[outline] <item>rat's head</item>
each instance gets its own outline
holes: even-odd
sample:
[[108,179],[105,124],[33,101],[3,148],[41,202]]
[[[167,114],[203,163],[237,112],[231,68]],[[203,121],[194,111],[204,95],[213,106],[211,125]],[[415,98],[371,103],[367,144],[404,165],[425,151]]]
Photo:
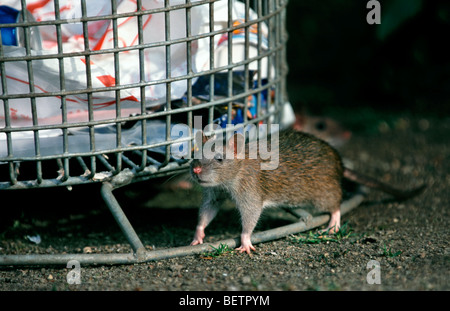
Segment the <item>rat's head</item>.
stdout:
[[238,159],[238,154],[242,154],[238,151],[244,149],[244,140],[243,136],[239,134],[236,134],[225,143],[223,140],[208,138],[203,136],[202,143],[203,150],[202,155],[199,159],[195,159],[191,162],[190,171],[193,179],[203,187],[212,187],[224,185],[234,180],[242,160]]
[[309,116],[298,114],[296,114],[296,121],[292,128],[295,130],[305,132],[313,135],[327,142],[331,145],[337,148],[341,147],[347,143],[350,139],[352,134],[349,130],[345,129],[339,122],[333,119],[328,117],[318,116]]

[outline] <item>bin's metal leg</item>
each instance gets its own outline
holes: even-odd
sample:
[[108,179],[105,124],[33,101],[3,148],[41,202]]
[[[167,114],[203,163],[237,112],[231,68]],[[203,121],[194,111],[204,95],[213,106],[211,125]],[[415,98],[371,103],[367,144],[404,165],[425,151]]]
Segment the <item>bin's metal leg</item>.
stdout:
[[112,192],[114,189],[110,182],[104,182],[101,188],[101,194],[105,202],[127,239],[138,258],[145,252],[144,246],[137,235],[131,224],[124,213],[118,202],[114,196]]
[[[139,263],[170,258],[204,253],[211,250],[211,246],[218,248],[222,244],[226,244],[232,248],[237,247],[239,242],[239,238],[233,239],[222,240],[215,243],[202,244],[193,246],[184,246],[158,250],[146,251],[134,230],[124,214],[118,203],[112,194],[113,186],[109,183],[104,183],[101,191],[102,195],[110,209],[133,248],[135,254],[38,254],[16,255],[4,255],[0,254],[0,266],[17,265],[66,265],[71,260],[78,260],[82,265],[99,264],[128,264]],[[306,224],[304,220],[295,223],[273,229],[255,233],[252,237],[252,243],[256,244],[277,239],[300,232],[306,231],[327,223],[329,219],[330,215],[320,215],[308,220]],[[341,216],[355,208],[364,200],[365,194],[359,193],[341,204]]]

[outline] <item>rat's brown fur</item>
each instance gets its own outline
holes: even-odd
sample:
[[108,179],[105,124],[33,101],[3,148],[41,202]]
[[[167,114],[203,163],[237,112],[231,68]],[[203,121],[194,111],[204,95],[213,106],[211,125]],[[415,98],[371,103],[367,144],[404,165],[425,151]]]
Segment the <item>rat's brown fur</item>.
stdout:
[[[245,145],[245,158],[239,158],[239,133],[230,139],[224,152],[217,152],[212,159],[194,159],[191,164],[191,173],[193,177],[203,188],[203,201],[199,216],[199,220],[192,245],[201,244],[205,235],[204,230],[217,213],[217,201],[221,200],[224,194],[228,194],[234,200],[241,215],[242,229],[240,250],[248,253],[255,249],[251,243],[250,238],[263,209],[269,206],[301,206],[306,204],[314,206],[317,210],[331,213],[331,218],[327,229],[333,232],[338,230],[340,225],[340,206],[342,199],[341,181],[344,176],[350,179],[357,180],[361,175],[344,168],[338,152],[327,143],[311,135],[291,130],[279,132],[279,138],[269,147],[272,154],[278,156],[278,167],[274,169],[261,169],[261,165],[269,161],[261,158],[259,152],[257,158],[250,158],[249,151],[258,146],[258,142],[252,142]],[[380,186],[383,191],[386,186],[373,179],[361,178],[359,181],[370,180],[370,186]],[[411,194],[418,192],[402,192],[397,190],[389,193],[396,195]],[[226,150],[236,157],[232,159],[226,159]]]
[[[272,145],[270,150],[279,156],[278,168],[271,170],[261,170],[261,163],[265,161],[259,157],[255,159],[249,159],[249,149],[254,143],[247,144],[245,159],[226,159],[223,154],[221,158],[193,160],[191,168],[200,168],[201,172],[192,174],[194,178],[204,189],[204,199],[200,212],[199,223],[193,244],[202,243],[205,228],[217,213],[216,201],[219,193],[226,192],[234,199],[241,215],[243,239],[249,238],[258,220],[263,209],[268,206],[297,206],[305,204],[310,204],[321,211],[332,213],[339,210],[342,198],[341,181],[343,174],[343,167],[339,154],[325,142],[305,133],[290,131],[284,131],[279,134],[279,142]],[[233,138],[227,148],[233,148],[233,154],[237,153],[236,137]],[[251,245],[243,245],[245,252],[249,252],[249,248],[254,249]],[[275,148],[278,144],[279,149],[277,154]],[[250,242],[242,241],[242,245]]]

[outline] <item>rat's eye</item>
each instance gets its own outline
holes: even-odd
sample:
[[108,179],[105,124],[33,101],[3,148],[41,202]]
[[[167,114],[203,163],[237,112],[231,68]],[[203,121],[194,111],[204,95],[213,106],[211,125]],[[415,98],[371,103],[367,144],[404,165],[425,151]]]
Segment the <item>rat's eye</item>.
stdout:
[[319,121],[315,126],[317,130],[323,131],[327,129],[325,128],[327,127],[325,122]]
[[219,153],[217,153],[216,155],[215,153],[214,159],[218,162],[222,162],[223,160],[223,155]]

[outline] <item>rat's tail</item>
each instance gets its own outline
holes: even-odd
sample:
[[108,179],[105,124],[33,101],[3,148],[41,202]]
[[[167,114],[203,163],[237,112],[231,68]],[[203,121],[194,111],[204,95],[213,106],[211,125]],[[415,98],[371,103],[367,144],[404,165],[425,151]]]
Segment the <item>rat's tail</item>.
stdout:
[[344,178],[357,183],[361,184],[370,188],[373,188],[387,193],[395,197],[396,199],[403,200],[410,198],[419,194],[426,188],[425,184],[421,186],[411,190],[400,190],[379,181],[371,177],[366,176],[347,168],[344,168]]

